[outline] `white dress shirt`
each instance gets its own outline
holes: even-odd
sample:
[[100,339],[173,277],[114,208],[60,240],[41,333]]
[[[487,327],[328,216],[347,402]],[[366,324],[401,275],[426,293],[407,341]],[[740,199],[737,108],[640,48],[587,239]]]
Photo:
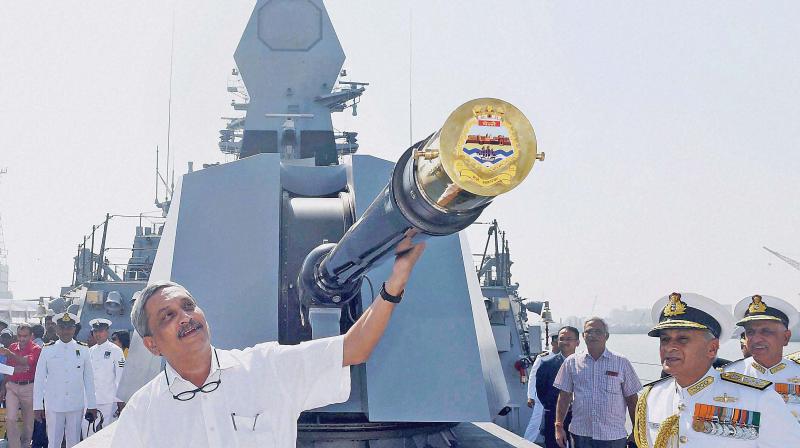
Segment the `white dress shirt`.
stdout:
[[[95,345],[90,348],[90,353],[94,377],[95,395],[97,404],[111,404],[120,401],[116,397],[116,391],[120,381],[125,363],[125,361],[122,350],[116,345],[107,340],[102,344]],[[112,416],[104,416],[108,419]]]
[[795,418],[800,424],[800,364],[796,361],[784,357],[778,364],[770,367],[766,367],[755,361],[752,357],[730,363],[723,367],[723,371],[731,371],[741,373],[758,378],[767,380],[773,383],[771,387],[779,393]]
[[33,405],[33,410],[41,410],[45,407],[52,412],[69,412],[96,407],[93,377],[89,348],[85,345],[77,342],[73,339],[66,344],[60,340],[47,344],[43,347],[38,361],[34,380]]
[[[655,383],[647,396],[647,404],[645,412],[641,415],[641,402],[637,409],[637,429],[644,429],[647,436],[648,446],[652,448],[662,425],[671,416],[678,415],[677,434],[668,438],[667,447],[691,448],[695,447],[758,448],[787,448],[796,446],[800,440],[800,427],[794,421],[779,396],[768,389],[762,390],[723,380],[717,370],[711,368],[698,382],[685,388],[679,386],[672,376]],[[696,415],[703,405],[718,408],[736,409],[740,415],[752,417],[758,411],[759,424],[757,433],[753,434],[753,430],[742,429],[742,425],[725,425],[723,416],[723,424],[715,423],[709,427],[701,421],[700,425],[694,425]],[[730,431],[731,426],[735,428],[735,432]],[[703,432],[708,428],[711,433]],[[744,409],[748,413],[740,413]]]
[[303,411],[347,400],[350,394],[350,368],[342,367],[344,336],[311,341],[296,345],[280,345],[275,342],[264,343],[242,350],[212,350],[212,368],[206,382],[221,381],[217,389],[209,393],[198,392],[190,401],[178,401],[172,396],[197,388],[168,365],[159,375],[134,394],[128,402],[116,424],[112,448],[153,447],[265,447],[295,448],[296,444],[298,416]]

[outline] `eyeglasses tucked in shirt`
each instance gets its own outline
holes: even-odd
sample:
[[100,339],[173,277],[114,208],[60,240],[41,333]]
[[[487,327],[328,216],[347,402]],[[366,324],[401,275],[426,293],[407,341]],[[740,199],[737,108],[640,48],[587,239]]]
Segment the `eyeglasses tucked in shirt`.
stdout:
[[221,385],[221,372],[220,365],[216,350],[215,348],[214,353],[217,363],[217,371],[219,375],[217,380],[208,382],[195,389],[178,393],[177,395],[173,393],[170,387],[168,376],[166,372],[166,367],[164,370],[165,378],[167,383],[168,389],[173,396],[173,399],[181,401],[188,401],[194,398],[198,392],[209,393],[214,391]]

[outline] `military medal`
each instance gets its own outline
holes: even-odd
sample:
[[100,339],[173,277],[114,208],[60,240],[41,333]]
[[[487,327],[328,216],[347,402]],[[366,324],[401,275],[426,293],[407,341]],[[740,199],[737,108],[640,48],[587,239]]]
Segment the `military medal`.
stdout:
[[790,404],[795,404],[800,403],[800,385],[784,383],[775,383],[774,386],[776,391],[783,399],[785,403]]

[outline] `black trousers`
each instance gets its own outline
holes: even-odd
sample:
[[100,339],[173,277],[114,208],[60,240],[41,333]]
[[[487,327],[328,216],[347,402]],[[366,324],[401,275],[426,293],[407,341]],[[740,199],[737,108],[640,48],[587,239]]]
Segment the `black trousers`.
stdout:
[[[554,424],[556,414],[555,409],[549,409],[545,408],[542,423],[541,432],[545,439],[545,448],[560,448],[556,441]],[[568,411],[564,423],[564,429],[569,439],[569,435],[568,431],[571,420],[571,411]]]

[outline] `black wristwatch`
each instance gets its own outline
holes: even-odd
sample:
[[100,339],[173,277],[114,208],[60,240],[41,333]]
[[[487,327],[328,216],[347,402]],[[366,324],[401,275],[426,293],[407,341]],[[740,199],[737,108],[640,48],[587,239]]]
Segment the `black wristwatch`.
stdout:
[[395,296],[388,293],[385,288],[386,284],[385,282],[384,282],[380,291],[380,295],[382,299],[395,304],[399,303],[402,299],[404,290],[403,292],[402,290],[399,295]]

